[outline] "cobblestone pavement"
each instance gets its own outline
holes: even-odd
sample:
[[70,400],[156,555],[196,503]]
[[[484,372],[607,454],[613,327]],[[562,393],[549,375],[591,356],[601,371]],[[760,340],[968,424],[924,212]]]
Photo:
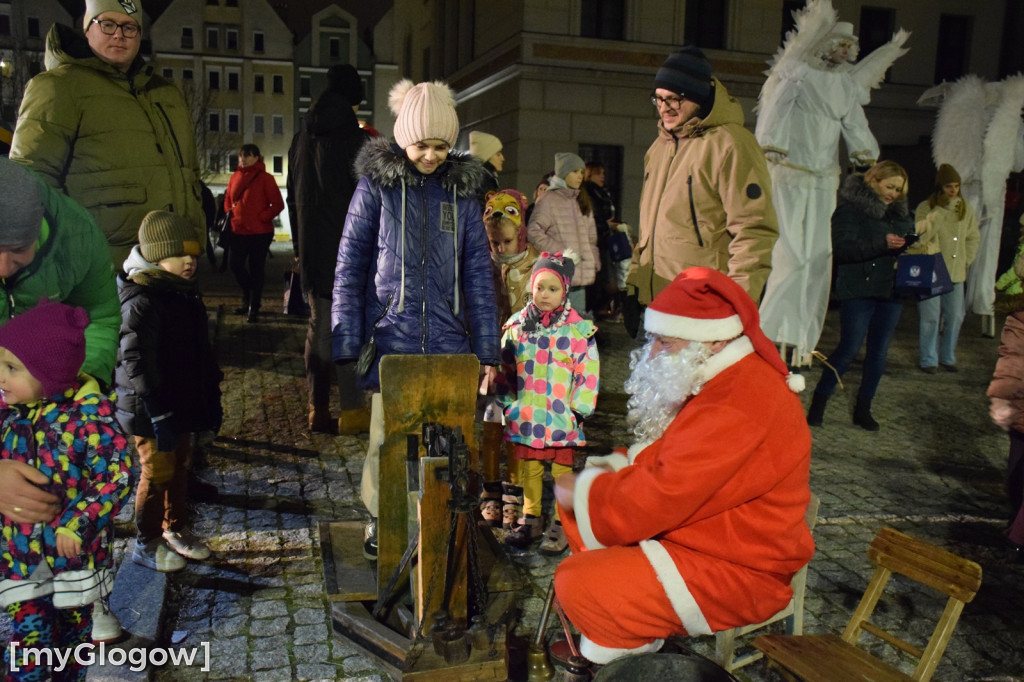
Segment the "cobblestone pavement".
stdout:
[[[152,672],[156,680],[386,680],[385,673],[350,643],[333,637],[319,554],[317,523],[322,520],[358,519],[358,479],[366,443],[365,437],[333,437],[306,433],[306,395],[302,362],[304,320],[280,315],[280,273],[290,262],[290,245],[277,244],[268,271],[267,313],[253,326],[229,312],[236,304],[227,275],[203,272],[208,305],[219,313],[217,345],[224,374],[225,422],[204,476],[223,493],[218,503],[199,505],[196,532],[209,538],[214,557],[174,575],[165,634],[186,649],[209,641],[212,670],[169,666]],[[959,373],[924,374],[916,369],[916,310],[906,307],[874,408],[883,430],[871,434],[851,424],[850,415],[858,381],[859,365],[848,374],[848,385],[830,403],[823,427],[813,430],[812,488],[822,500],[815,537],[818,546],[808,576],[805,632],[841,632],[871,574],[865,551],[878,528],[886,525],[933,542],[980,563],[984,572],[981,591],[965,610],[934,680],[1024,680],[1024,597],[1020,588],[1024,566],[1007,564],[1001,554],[1008,511],[1004,491],[1007,438],[988,421],[985,392],[999,342],[979,336],[979,319],[969,315],[960,342]],[[597,414],[587,425],[596,452],[626,441],[622,382],[628,373],[628,350],[635,345],[616,324],[604,324],[598,334],[602,358],[602,389]],[[942,597],[900,583],[879,605],[879,620],[884,626],[939,614]],[[555,562],[527,554],[517,559],[529,581],[521,594],[523,611],[518,633],[533,631]],[[776,679],[759,662],[738,672],[740,679],[755,681]],[[836,341],[839,320],[832,311],[820,347],[828,352]],[[911,672],[908,661],[879,646],[875,651]],[[714,650],[712,637],[695,639],[694,649],[706,654]],[[818,375],[817,368],[808,375],[805,406]],[[931,628],[915,626],[912,631],[923,643]]]

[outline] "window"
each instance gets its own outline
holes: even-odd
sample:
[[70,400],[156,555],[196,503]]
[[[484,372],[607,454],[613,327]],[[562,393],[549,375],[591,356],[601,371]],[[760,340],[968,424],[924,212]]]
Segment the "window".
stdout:
[[182,27],[181,32],[180,47],[183,49],[193,49],[193,31],[191,27]]
[[219,49],[219,27],[206,27],[206,45],[207,49]]
[[272,158],[272,169],[273,174],[283,174],[283,155],[273,155]]
[[237,169],[238,165],[237,152],[233,151],[225,154],[223,164],[221,167],[225,167],[232,173]]
[[254,75],[254,92],[261,93],[265,92],[264,75],[258,73]]
[[260,53],[264,52],[264,33],[261,31],[257,31],[253,33],[253,48],[255,52]]
[[943,81],[955,81],[968,72],[968,57],[971,45],[972,27],[972,17],[968,16],[942,14],[940,18],[938,39],[937,43],[934,82],[939,83]]
[[238,0],[226,0],[225,5],[225,6],[230,7],[237,7],[238,5]]
[[282,115],[272,115],[272,135],[284,135],[284,121]]
[[253,118],[253,130],[254,134],[259,135],[264,135],[264,116],[261,114],[256,114]]
[[236,69],[229,69],[226,74],[227,78],[227,89],[230,91],[237,92],[240,88],[240,72]]
[[29,38],[40,38],[40,26],[39,19],[35,17],[27,17],[27,34]]
[[218,0],[206,0],[206,5],[211,6],[218,6],[219,4]]
[[226,113],[227,131],[230,133],[240,133],[240,112],[236,110],[228,110]]
[[211,132],[220,132],[220,112],[215,110],[210,110],[208,113],[208,130]]
[[226,29],[225,37],[226,49],[233,51],[237,51],[239,48],[239,33],[237,29],[231,28]]
[[207,70],[207,88],[210,90],[220,90],[220,76],[221,76],[219,68],[212,68]]
[[340,46],[341,40],[337,37],[330,37],[329,40],[329,56],[333,59],[338,59],[340,56]]
[[692,44],[702,48],[717,49],[722,49],[726,47],[725,41],[726,13],[728,4],[717,0],[687,0],[686,5],[684,31],[684,44]]
[[185,81],[192,81],[194,77],[192,69],[183,68],[182,73],[182,79]]
[[300,97],[305,98],[311,98],[311,79],[309,75],[300,76]]
[[10,10],[10,5],[5,5],[0,7],[0,35],[11,35]]
[[624,39],[625,9],[623,0],[592,0],[581,3],[581,25],[580,34],[584,37],[619,40]]
[[165,79],[169,80],[173,80],[173,68],[162,68],[162,75]]
[[273,90],[274,94],[284,94],[284,79],[283,75],[273,75]]
[[[879,7],[862,7],[860,18],[859,51],[860,56],[869,54],[877,48],[889,41],[894,31],[895,23],[895,10]],[[888,71],[885,78],[888,80]]]

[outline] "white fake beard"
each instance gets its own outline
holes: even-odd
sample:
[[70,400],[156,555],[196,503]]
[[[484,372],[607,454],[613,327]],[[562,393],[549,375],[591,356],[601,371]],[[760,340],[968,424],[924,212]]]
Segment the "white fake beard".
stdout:
[[706,345],[694,342],[687,348],[675,353],[662,352],[650,359],[654,339],[649,339],[643,346],[632,351],[630,365],[632,372],[624,387],[630,397],[627,403],[627,423],[632,427],[636,443],[646,443],[659,440],[690,396],[698,394],[704,384],[699,372],[709,356]]

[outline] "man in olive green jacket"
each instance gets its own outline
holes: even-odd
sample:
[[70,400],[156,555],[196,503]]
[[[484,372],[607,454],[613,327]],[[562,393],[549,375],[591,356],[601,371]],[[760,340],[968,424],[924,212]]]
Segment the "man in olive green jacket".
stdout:
[[771,269],[771,253],[778,236],[777,218],[771,199],[770,180],[764,156],[754,136],[743,125],[742,107],[711,74],[711,65],[697,47],[687,46],[673,52],[656,74],[652,99],[659,113],[658,136],[646,154],[640,208],[639,237],[628,282],[641,304],[646,304],[687,267],[708,266],[728,275],[758,302]]
[[184,214],[196,226],[201,244],[205,239],[197,156],[190,112],[178,88],[158,74],[138,54],[142,36],[141,15],[137,1],[86,0],[84,32],[55,23],[47,36],[46,62],[50,69],[34,77],[26,88],[9,158],[31,165],[47,183],[71,196],[94,216],[109,244],[111,261],[118,270],[136,242],[142,218],[152,209]]

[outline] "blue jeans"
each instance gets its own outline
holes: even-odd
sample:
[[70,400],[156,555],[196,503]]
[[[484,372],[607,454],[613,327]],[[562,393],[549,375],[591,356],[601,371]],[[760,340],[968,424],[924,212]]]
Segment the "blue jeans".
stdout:
[[[955,350],[965,313],[964,298],[964,284],[958,281],[951,292],[920,301],[918,307],[920,323],[919,332],[919,363],[921,367],[934,367],[939,363],[952,366],[956,364]],[[940,334],[940,318],[942,322],[942,330]]]
[[[842,301],[840,311],[840,337],[838,346],[829,356],[828,361],[840,377],[846,372],[867,337],[867,346],[862,369],[862,378],[858,398],[870,401],[874,396],[885,367],[887,351],[902,310],[902,303],[898,300],[865,298]],[[826,366],[814,392],[826,397],[831,395],[838,382],[837,374]]]

